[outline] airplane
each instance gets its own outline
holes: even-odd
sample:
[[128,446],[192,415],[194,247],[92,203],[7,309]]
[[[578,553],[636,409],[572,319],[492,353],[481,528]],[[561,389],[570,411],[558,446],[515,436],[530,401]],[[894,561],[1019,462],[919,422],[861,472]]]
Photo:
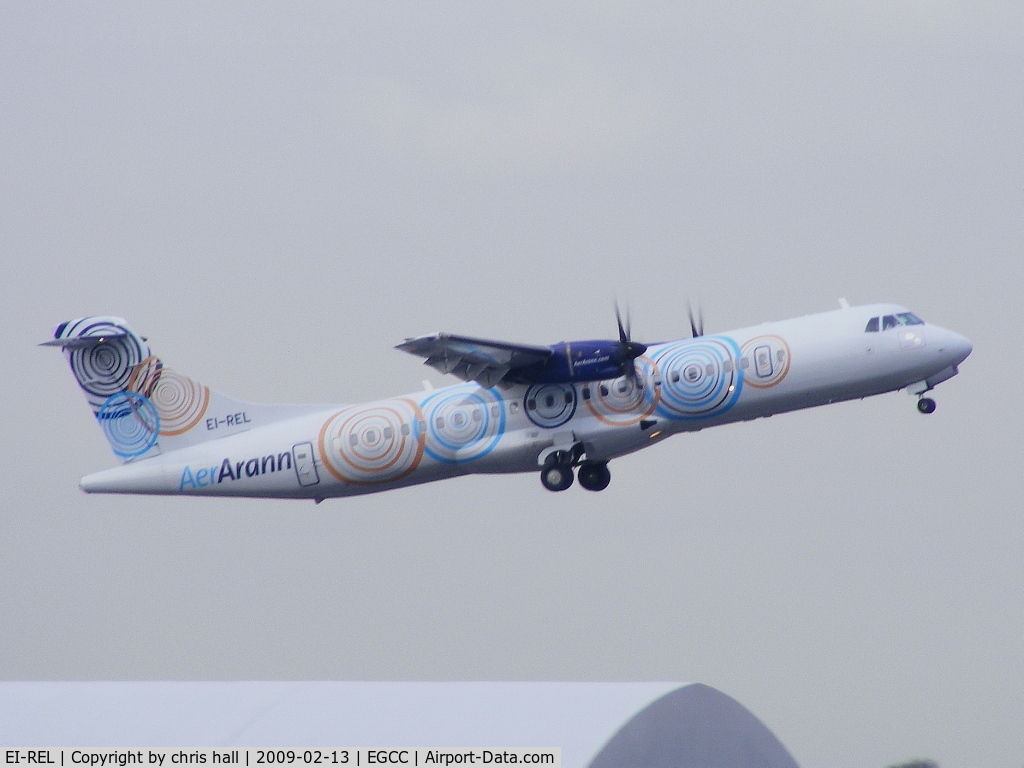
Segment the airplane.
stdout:
[[584,490],[601,491],[611,482],[608,461],[658,443],[671,435],[904,389],[917,397],[917,410],[928,415],[937,407],[928,392],[956,374],[973,347],[965,337],[924,321],[904,307],[888,303],[852,307],[840,299],[841,309],[709,335],[689,311],[691,338],[648,344],[636,343],[618,316],[618,339],[563,342],[549,346],[529,346],[442,333],[407,339],[396,348],[420,357],[437,370],[463,379],[463,383],[356,405],[265,405],[236,401],[166,366],[121,317],[93,316],[62,323],[44,345],[60,348],[121,466],[82,477],[79,487],[87,493],[252,497],[321,500],[376,492],[473,473],[538,473],[544,489],[563,492],[577,479]]

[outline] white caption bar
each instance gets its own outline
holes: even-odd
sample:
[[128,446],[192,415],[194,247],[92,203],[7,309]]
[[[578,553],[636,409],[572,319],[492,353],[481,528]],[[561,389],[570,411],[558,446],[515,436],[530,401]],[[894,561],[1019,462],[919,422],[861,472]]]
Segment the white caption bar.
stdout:
[[57,749],[35,750],[3,750],[4,765],[16,765],[31,768],[38,766],[56,766],[96,768],[125,768],[129,766],[145,766],[149,768],[178,768],[182,766],[273,766],[354,766],[358,768],[375,765],[444,767],[472,765],[476,766],[507,765],[542,766],[546,768],[561,768],[561,749],[534,750],[518,749],[470,749],[457,751],[419,748],[415,749],[232,750],[63,750]]

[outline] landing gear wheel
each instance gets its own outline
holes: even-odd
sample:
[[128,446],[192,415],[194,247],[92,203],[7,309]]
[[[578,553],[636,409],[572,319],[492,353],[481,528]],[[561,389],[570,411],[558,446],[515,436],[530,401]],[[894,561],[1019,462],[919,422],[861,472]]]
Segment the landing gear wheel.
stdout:
[[918,410],[923,414],[930,414],[934,412],[936,408],[936,404],[934,400],[930,398],[923,397],[918,400],[917,405]]
[[588,462],[580,465],[578,472],[578,478],[581,486],[588,491],[600,491],[605,489],[609,484],[611,479],[609,470],[606,462]]
[[547,490],[555,492],[567,490],[572,484],[574,479],[572,468],[566,465],[557,463],[552,463],[545,466],[541,472],[541,480],[542,484]]

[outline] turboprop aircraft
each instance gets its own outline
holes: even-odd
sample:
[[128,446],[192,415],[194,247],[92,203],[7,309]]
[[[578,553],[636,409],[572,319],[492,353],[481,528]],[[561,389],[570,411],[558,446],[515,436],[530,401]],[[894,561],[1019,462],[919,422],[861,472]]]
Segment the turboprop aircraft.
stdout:
[[260,405],[233,400],[165,366],[121,317],[88,317],[60,324],[45,345],[61,348],[103,432],[122,466],[85,476],[79,483],[84,492],[322,499],[369,493],[472,473],[537,472],[548,491],[566,491],[577,477],[584,490],[601,491],[610,483],[609,461],[680,433],[903,389],[918,397],[917,409],[928,415],[936,404],[926,393],[954,375],[973,347],[965,337],[926,322],[902,306],[884,304],[850,307],[842,300],[841,309],[707,336],[690,312],[691,338],[651,344],[635,343],[620,318],[618,340],[572,341],[543,347],[440,334],[407,339],[397,348],[425,358],[427,364],[463,379],[464,383],[357,405]]

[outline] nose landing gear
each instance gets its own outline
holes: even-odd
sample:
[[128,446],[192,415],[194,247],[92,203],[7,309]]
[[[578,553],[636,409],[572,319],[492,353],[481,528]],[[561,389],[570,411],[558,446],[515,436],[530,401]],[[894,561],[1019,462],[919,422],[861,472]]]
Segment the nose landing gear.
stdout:
[[917,408],[921,414],[930,414],[934,412],[936,408],[936,404],[933,399],[926,397],[921,397],[917,403]]

